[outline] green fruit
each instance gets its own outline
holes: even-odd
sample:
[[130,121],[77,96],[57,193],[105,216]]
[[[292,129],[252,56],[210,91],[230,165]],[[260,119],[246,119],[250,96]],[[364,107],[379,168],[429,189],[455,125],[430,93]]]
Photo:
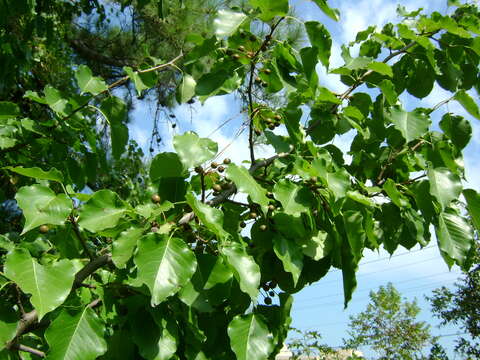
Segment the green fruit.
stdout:
[[263,224],[261,225],[260,225],[259,229],[262,231],[266,231],[267,229],[267,225]]
[[214,184],[212,187],[214,191],[219,192],[223,189],[222,188],[221,185],[217,184]]
[[46,225],[41,225],[39,228],[39,232],[44,234],[48,232],[49,231],[49,227]]
[[255,219],[257,216],[258,215],[254,212],[251,212],[250,211],[249,216],[251,219]]
[[154,203],[160,203],[161,199],[161,197],[157,194],[153,194],[151,197],[151,201]]

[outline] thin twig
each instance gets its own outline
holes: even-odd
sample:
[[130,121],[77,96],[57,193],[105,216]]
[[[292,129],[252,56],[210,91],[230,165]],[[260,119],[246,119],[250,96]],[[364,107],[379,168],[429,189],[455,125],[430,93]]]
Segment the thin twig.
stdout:
[[205,181],[204,174],[203,170],[200,174],[201,188],[201,202],[204,203],[205,201]]
[[45,358],[46,354],[44,352],[22,344],[16,344],[11,348],[19,351],[26,352],[27,352],[42,358]]
[[90,260],[93,260],[94,258],[93,254],[91,253],[87,243],[85,239],[82,235],[79,228],[76,220],[74,216],[72,214],[69,218],[72,225],[72,227],[76,236],[82,245],[83,248]]
[[21,299],[21,293],[20,289],[18,285],[15,285],[16,292],[17,298],[17,304],[22,315],[22,318],[25,314],[25,312]]

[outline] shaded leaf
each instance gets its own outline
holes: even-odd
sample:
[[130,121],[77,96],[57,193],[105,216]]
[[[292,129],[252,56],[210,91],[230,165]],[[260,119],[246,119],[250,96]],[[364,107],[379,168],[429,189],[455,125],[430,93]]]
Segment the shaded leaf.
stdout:
[[330,60],[332,41],[330,34],[324,25],[318,22],[314,21],[305,21],[305,27],[311,44],[318,49],[318,57],[323,65],[328,69]]
[[184,74],[182,78],[181,84],[179,86],[177,90],[177,101],[181,104],[185,103],[191,99],[195,96],[195,90],[196,84],[197,84],[195,80],[192,76],[188,74]]
[[11,102],[1,101],[0,102],[0,120],[4,120],[14,118],[20,115],[20,109],[17,104]]
[[252,6],[260,9],[261,13],[259,16],[260,20],[267,22],[271,20],[276,16],[283,16],[287,14],[288,10],[288,0],[248,0]]
[[340,17],[339,16],[339,12],[338,10],[333,8],[333,9],[329,7],[326,0],[313,0],[322,11],[322,12],[333,20],[336,21],[338,21]]
[[131,67],[125,67],[122,69],[126,72],[130,79],[134,84],[137,91],[138,96],[141,96],[143,90],[146,90],[150,88],[150,86],[146,85],[138,72],[133,70]]
[[463,194],[467,202],[467,206],[469,213],[472,218],[472,221],[475,227],[479,232],[480,230],[480,196],[475,190],[469,189],[465,189],[464,191],[463,189]]
[[308,211],[311,205],[311,195],[308,189],[304,187],[299,186],[288,180],[283,179],[276,183],[273,190],[274,196],[282,205],[284,212],[291,215],[296,215]]
[[175,153],[167,152],[156,155],[152,162],[150,166],[150,177],[153,182],[161,178],[177,178],[184,177],[185,170],[179,156]]
[[222,254],[226,257],[227,262],[232,268],[235,276],[240,285],[241,290],[249,295],[255,301],[259,292],[258,288],[260,284],[260,269],[258,265],[250,255],[248,255],[244,247],[238,243],[231,242],[223,245],[220,250]]
[[470,96],[465,90],[461,90],[456,93],[454,97],[464,108],[467,112],[478,120],[480,120],[480,112],[479,108],[477,104]]
[[273,238],[274,251],[277,256],[282,262],[284,270],[292,274],[294,287],[298,283],[303,267],[303,255],[302,250],[298,244],[294,241],[288,239],[278,234]]
[[455,145],[459,149],[463,149],[469,142],[472,136],[472,128],[469,121],[460,116],[455,116],[448,113],[443,116],[441,121],[439,122],[440,127],[451,140]]
[[100,110],[107,120],[110,126],[110,136],[112,144],[112,153],[115,159],[119,159],[124,151],[129,139],[128,128],[125,124],[127,119],[127,108],[125,103],[119,97],[111,96],[101,102]]
[[142,228],[131,227],[126,230],[121,232],[119,236],[115,239],[112,245],[112,260],[116,267],[121,268],[125,268],[126,264],[133,254],[133,252],[137,244],[138,239],[142,237],[143,232]]
[[224,230],[223,226],[224,216],[222,211],[216,208],[207,205],[201,202],[195,197],[193,193],[188,193],[186,196],[187,203],[188,203],[196,215],[205,226],[219,237],[219,239],[225,239],[229,237],[229,233]]

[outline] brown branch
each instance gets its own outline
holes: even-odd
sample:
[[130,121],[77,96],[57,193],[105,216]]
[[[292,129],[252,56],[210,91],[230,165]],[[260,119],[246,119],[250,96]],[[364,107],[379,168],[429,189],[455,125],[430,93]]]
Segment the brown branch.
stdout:
[[203,170],[200,174],[201,188],[201,200],[203,204],[205,201],[205,180],[204,173]]
[[42,358],[46,358],[46,354],[44,352],[22,344],[16,344],[9,349],[16,350],[24,352],[27,352]]

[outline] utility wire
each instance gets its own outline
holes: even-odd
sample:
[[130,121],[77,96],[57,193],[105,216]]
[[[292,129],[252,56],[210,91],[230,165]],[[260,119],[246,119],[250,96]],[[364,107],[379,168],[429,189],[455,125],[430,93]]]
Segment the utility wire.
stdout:
[[[396,281],[395,280],[394,285],[412,282],[412,281],[416,281],[429,278],[436,277],[442,275],[453,274],[455,274],[448,271],[444,272],[432,274],[429,275],[412,278],[400,281]],[[327,298],[339,296],[343,296],[343,293],[335,293],[337,294],[322,295],[324,296],[315,297],[311,297],[307,299],[301,299],[295,301],[298,303],[300,303],[304,301],[309,301]],[[374,290],[369,288],[370,289],[362,289],[355,292],[356,293],[371,291]]]

